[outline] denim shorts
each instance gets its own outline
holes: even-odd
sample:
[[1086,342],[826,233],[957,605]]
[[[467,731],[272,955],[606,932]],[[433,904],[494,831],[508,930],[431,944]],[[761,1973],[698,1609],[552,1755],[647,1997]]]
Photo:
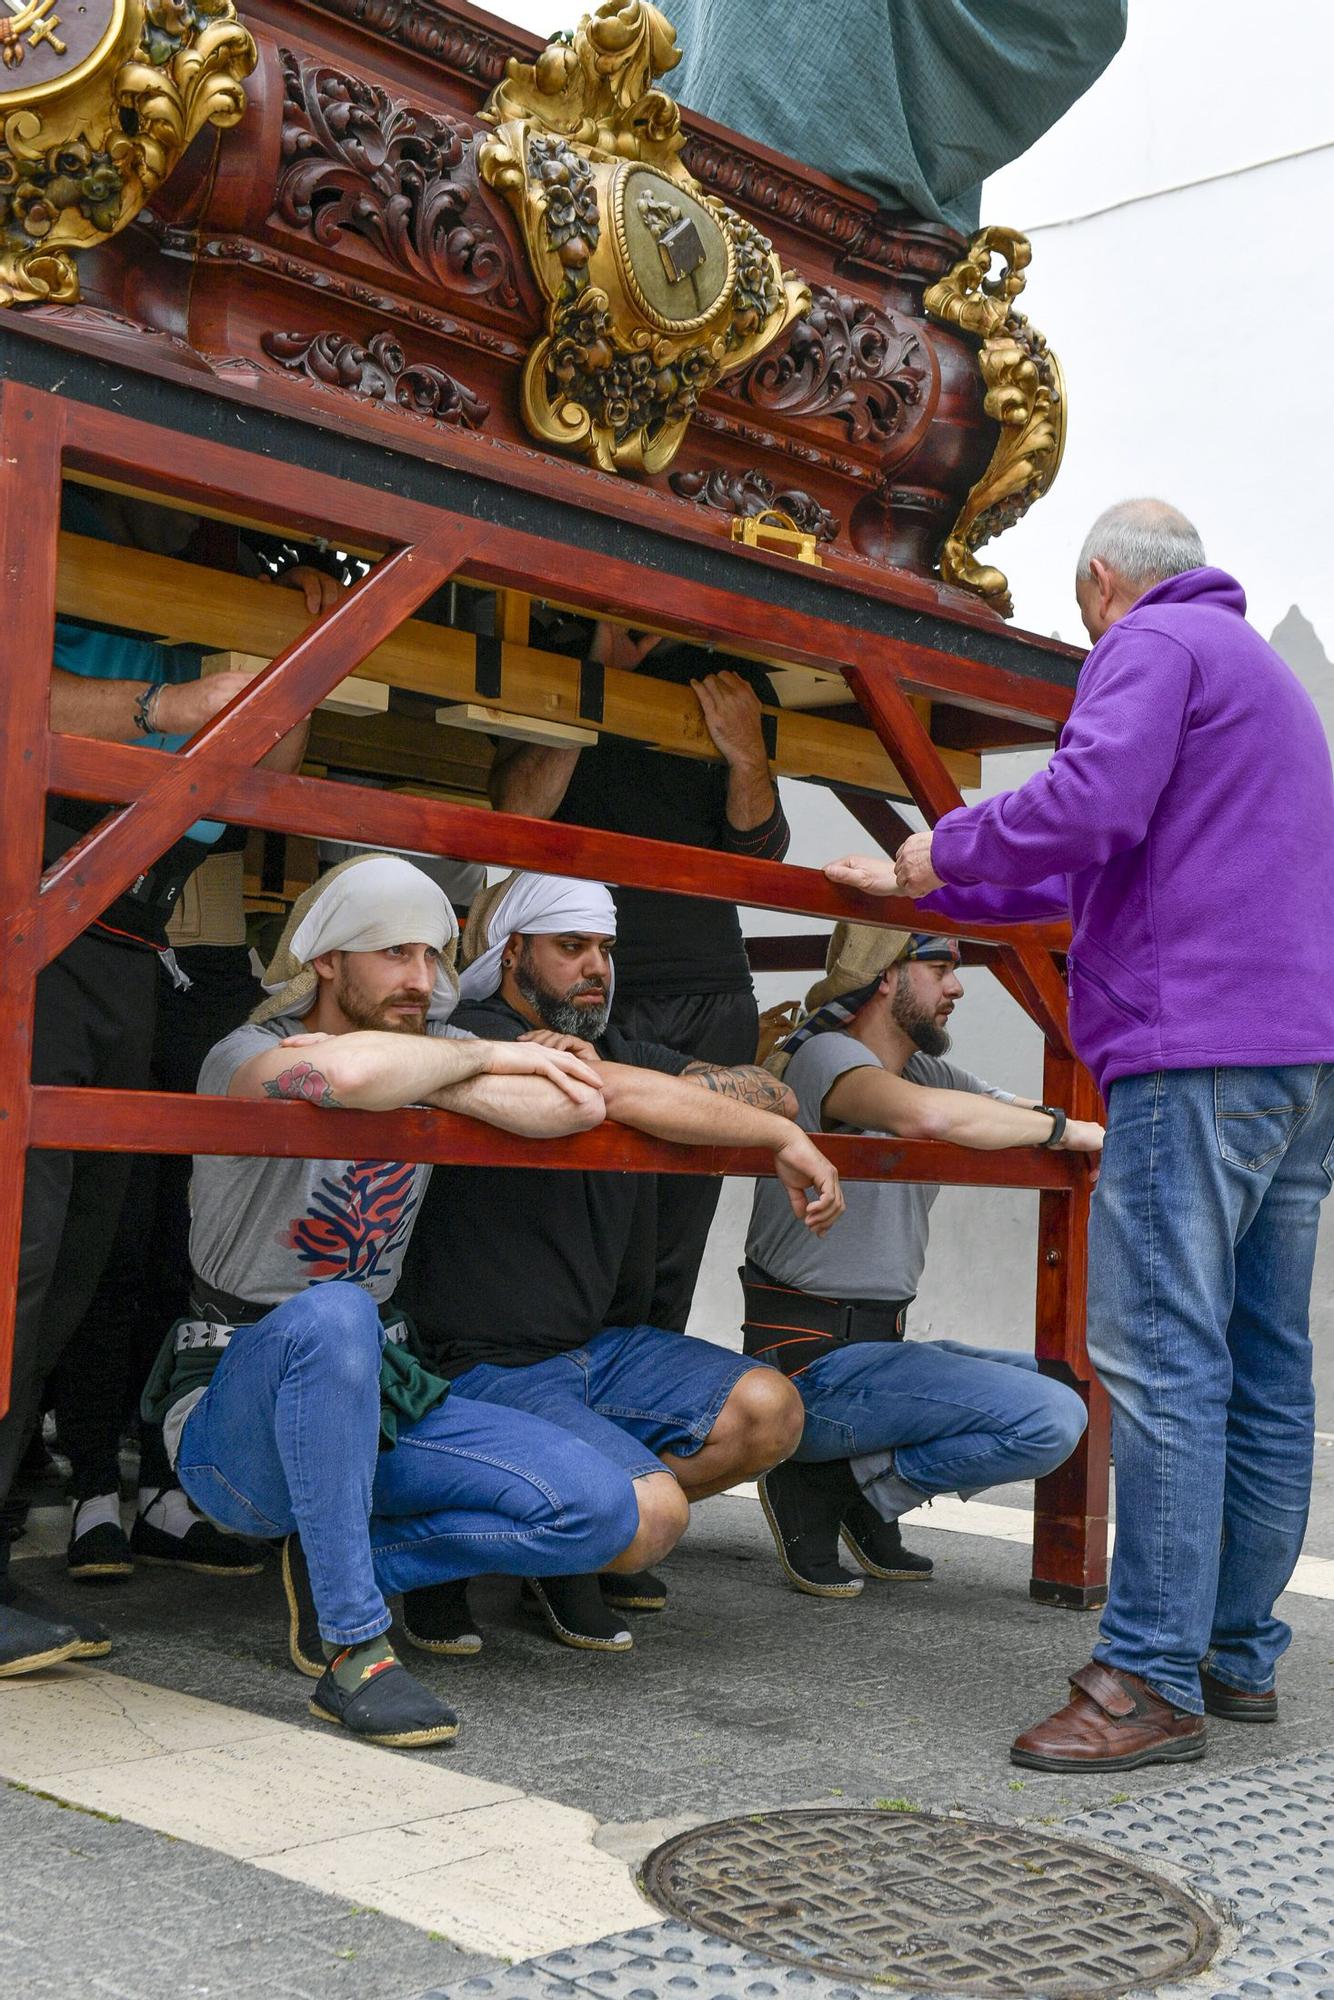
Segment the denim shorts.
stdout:
[[485,1362],[452,1379],[457,1395],[525,1410],[575,1433],[637,1479],[663,1470],[658,1453],[691,1456],[704,1445],[731,1391],[741,1377],[762,1363],[712,1343],[647,1325],[604,1329],[584,1346],[544,1360],[512,1368]]

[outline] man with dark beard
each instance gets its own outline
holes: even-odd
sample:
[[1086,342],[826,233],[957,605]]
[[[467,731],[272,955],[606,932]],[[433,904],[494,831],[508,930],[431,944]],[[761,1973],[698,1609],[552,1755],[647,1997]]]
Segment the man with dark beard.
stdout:
[[[726,1347],[654,1325],[649,1317],[657,1272],[657,1174],[474,1167],[438,1170],[414,1243],[401,1294],[421,1361],[452,1376],[457,1394],[536,1413],[582,1437],[633,1480],[641,1527],[614,1574],[601,1578],[587,1570],[533,1580],[530,1595],[562,1644],[622,1653],[633,1644],[622,1611],[661,1609],[666,1590],[647,1568],[669,1552],[687,1526],[690,1503],[752,1478],[786,1458],[802,1431],[801,1399],[780,1375]],[[756,1065],[716,1066],[607,1026],[614,985],[615,905],[601,883],[521,872],[474,902],[465,931],[458,1026],[494,1041],[536,1044],[575,1055],[596,1070],[609,1119],[679,1144],[749,1146],[767,1150],[795,1228],[823,1234],[843,1212],[837,1172],[794,1121],[796,1100],[780,1081]],[[453,1643],[475,1651],[481,1639],[464,1631]]]
[[[933,1565],[902,1547],[898,1518],[934,1495],[956,1490],[966,1499],[995,1484],[1040,1477],[1064,1462],[1083,1432],[1087,1412],[1075,1391],[1038,1373],[1033,1356],[942,1341],[905,1341],[904,1326],[925,1260],[935,1186],[894,1182],[848,1184],[848,1223],[827,1243],[793,1229],[769,1183],[756,1186],[744,1273],[745,1351],[789,1375],[801,1394],[807,1420],[795,1455],[760,1479],[761,1498],[783,1569],[796,1590],[821,1597],[851,1598],[864,1586],[838,1563],[839,1538],[863,1571],[881,1579],[926,1579]],[[831,941],[826,977],[807,996],[808,1017],[768,1060],[797,1097],[799,1122],[808,1130],[937,1139],[987,1150],[1037,1145],[1094,1154],[1101,1149],[1102,1128],[996,1089],[944,1059],[951,1045],[946,1024],[961,993],[958,944],[949,938],[840,924]]]

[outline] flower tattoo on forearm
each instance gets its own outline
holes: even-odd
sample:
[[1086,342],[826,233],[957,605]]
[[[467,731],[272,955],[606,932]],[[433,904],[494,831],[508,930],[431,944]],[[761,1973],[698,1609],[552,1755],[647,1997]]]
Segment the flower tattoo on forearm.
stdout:
[[277,1076],[264,1082],[263,1088],[269,1098],[315,1103],[322,1108],[342,1108],[324,1073],[305,1060],[298,1060]]

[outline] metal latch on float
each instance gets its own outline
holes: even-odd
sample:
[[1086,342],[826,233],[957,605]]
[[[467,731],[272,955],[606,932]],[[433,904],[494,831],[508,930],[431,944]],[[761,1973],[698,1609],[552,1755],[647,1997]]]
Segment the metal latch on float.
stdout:
[[790,516],[777,509],[767,509],[755,515],[735,518],[732,523],[732,539],[752,548],[766,549],[774,553],[786,554],[801,562],[823,567],[822,559],[817,550],[815,533],[800,530]]

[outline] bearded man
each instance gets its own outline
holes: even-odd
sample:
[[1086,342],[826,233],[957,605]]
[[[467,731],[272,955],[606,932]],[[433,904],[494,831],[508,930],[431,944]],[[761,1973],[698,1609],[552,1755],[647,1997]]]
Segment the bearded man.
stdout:
[[[318,1680],[310,1713],[375,1743],[428,1747],[457,1733],[456,1714],[398,1663],[389,1644],[387,1596],[403,1592],[405,1636],[422,1650],[435,1651],[435,1586],[479,1569],[536,1574],[616,1561],[636,1530],[631,1482],[600,1453],[529,1413],[466,1402],[410,1355],[392,1295],[432,1169],[375,1156],[375,1126],[368,1127],[366,1158],[197,1157],[192,1190],[192,1315],[173,1327],[144,1398],[189,1500],[220,1527],[245,1537],[283,1538],[292,1663]],[[208,1054],[199,1077],[200,1093],[384,1112],[413,1104],[458,1112],[537,1138],[590,1129],[605,1113],[593,1069],[559,1050],[451,1036],[445,1026],[458,994],[452,961],[458,927],[442,890],[403,858],[371,854],[341,864],[298,899],[264,983],[271,997]]]
[[[416,1237],[404,1295],[422,1361],[450,1373],[460,1394],[542,1416],[582,1438],[634,1481],[641,1530],[603,1591],[591,1572],[537,1581],[531,1595],[562,1643],[620,1653],[633,1643],[620,1612],[661,1608],[666,1592],[645,1566],[667,1554],[686,1528],[691,1502],[763,1473],[789,1455],[802,1431],[801,1399],[780,1375],[729,1349],[653,1325],[648,1318],[657,1275],[656,1174],[465,1168],[438,1172]],[[612,999],[616,906],[602,884],[519,873],[474,903],[465,934],[459,1025],[497,1041],[569,1051],[596,1072],[609,1118],[682,1145],[760,1146],[768,1151],[796,1227],[822,1235],[843,1211],[837,1172],[792,1120],[796,1100],[776,1078],[757,1066],[720,1067],[626,1035],[607,1023]]]
[[[1039,1373],[1032,1356],[944,1341],[906,1340],[904,1324],[924,1266],[935,1186],[892,1181],[849,1184],[849,1226],[825,1243],[796,1230],[769,1183],[758,1182],[746,1247],[744,1350],[789,1375],[801,1395],[806,1422],[795,1454],[760,1480],[761,1498],[784,1572],[797,1591],[826,1598],[856,1597],[864,1584],[838,1563],[839,1541],[866,1574],[887,1579],[926,1578],[931,1562],[903,1548],[897,1521],[935,1495],[954,1491],[969,1499],[992,1485],[1039,1478],[1064,1462],[1084,1431],[1087,1411],[1074,1389]],[[1031,1145],[1097,1154],[1103,1129],[998,1089],[945,1059],[951,1045],[946,1023],[962,994],[955,939],[842,924],[831,939],[827,974],[807,995],[808,1018],[768,1060],[796,1095],[799,1120],[807,1130],[942,1140],[988,1150]]]

